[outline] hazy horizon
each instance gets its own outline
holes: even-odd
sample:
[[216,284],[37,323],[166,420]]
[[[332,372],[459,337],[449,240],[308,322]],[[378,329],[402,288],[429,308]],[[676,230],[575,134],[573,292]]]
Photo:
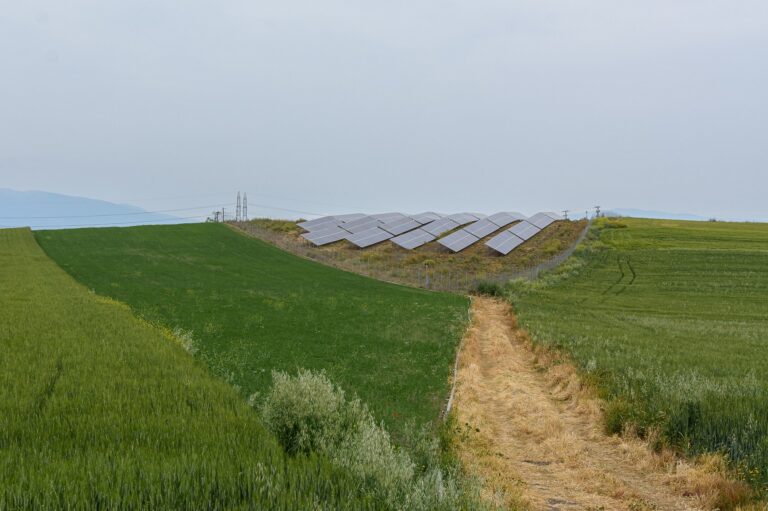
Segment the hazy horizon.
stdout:
[[768,185],[768,3],[753,1],[614,2],[590,0],[569,5],[548,1],[442,3],[234,2],[216,6],[200,2],[134,2],[127,4],[75,0],[65,3],[44,0],[6,5],[0,16],[0,60],[6,79],[0,82],[0,188],[35,190],[89,197],[156,210],[233,202],[237,190],[248,192],[251,216],[280,215],[280,210],[261,205],[322,214],[355,211],[585,210],[595,205],[678,212],[737,219],[768,219],[763,194]]

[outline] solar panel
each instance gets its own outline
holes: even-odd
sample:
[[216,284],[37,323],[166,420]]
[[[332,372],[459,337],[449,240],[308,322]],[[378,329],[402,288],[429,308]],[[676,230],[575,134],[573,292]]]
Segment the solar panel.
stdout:
[[405,218],[404,220],[385,224],[380,227],[394,235],[398,235],[418,228],[422,225],[420,223],[414,220],[409,218]]
[[494,232],[500,228],[499,226],[487,219],[482,219],[475,222],[464,228],[463,230],[470,233],[478,238],[482,238]]
[[335,215],[332,217],[341,222],[349,222],[363,218],[364,218],[368,215],[357,213],[353,214]]
[[503,227],[513,222],[520,220],[524,220],[525,216],[517,212],[501,212],[493,214],[487,217],[487,219],[500,227]]
[[506,255],[518,246],[525,242],[524,240],[509,231],[504,231],[491,239],[486,244],[487,246],[500,253]]
[[546,215],[555,220],[564,220],[564,217],[554,212],[542,212],[542,214]]
[[454,229],[458,228],[460,224],[454,221],[447,218],[443,218],[438,220],[433,221],[423,226],[422,225],[422,229],[431,234],[437,236]]
[[346,239],[357,246],[361,248],[367,247],[385,240],[392,238],[392,234],[389,233],[378,227],[373,227],[373,228],[350,235]]
[[331,216],[327,216],[307,221],[296,224],[305,230],[310,231],[329,228],[330,227],[337,226],[339,222],[338,220]]
[[454,252],[458,252],[479,241],[479,238],[467,232],[463,228],[439,240],[437,242]]
[[423,225],[432,221],[441,219],[443,216],[437,213],[431,212],[424,212],[424,213],[413,215],[410,217]]
[[336,227],[333,228],[317,230],[302,234],[303,237],[315,245],[320,246],[342,240],[350,233],[340,228]]
[[469,212],[471,213],[466,213],[468,214],[475,217],[478,220],[487,218],[488,215],[482,214],[483,213],[479,213]]
[[352,233],[361,232],[382,225],[382,222],[374,218],[370,217],[366,217],[342,224],[342,227],[346,230]]
[[370,216],[384,223],[391,223],[401,219],[408,218],[407,216],[401,213],[393,212],[389,212],[389,213],[376,214]]
[[527,219],[528,222],[536,226],[540,229],[542,229],[546,227],[555,221],[555,220],[546,214],[542,213],[538,213]]
[[411,250],[434,240],[435,236],[422,229],[416,229],[391,239],[392,242],[408,250]]
[[522,221],[509,229],[508,232],[512,233],[526,241],[541,231],[538,227],[532,224],[527,221]]
[[453,214],[445,217],[455,222],[460,225],[464,225],[478,220],[477,216],[467,213],[459,213]]

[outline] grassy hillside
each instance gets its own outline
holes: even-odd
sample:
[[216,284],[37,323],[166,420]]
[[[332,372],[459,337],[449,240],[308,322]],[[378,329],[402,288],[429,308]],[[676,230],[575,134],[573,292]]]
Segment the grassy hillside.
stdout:
[[616,432],[626,423],[637,423],[642,429],[659,428],[666,440],[690,452],[724,451],[753,483],[764,486],[768,480],[768,278],[768,225],[631,219],[601,220],[594,229],[592,238],[560,272],[532,285],[519,283],[512,288],[512,297],[522,322],[539,342],[565,347],[612,401],[607,415],[608,427]]
[[44,255],[27,229],[0,230],[0,441],[0,509],[219,509],[224,508],[309,509],[316,500],[328,509],[367,507],[371,504],[358,500],[351,480],[319,459],[287,459],[252,411],[229,385],[213,377],[166,334],[135,318],[127,307],[88,292]]
[[301,259],[219,224],[185,225],[41,232],[36,235],[47,253],[78,280],[96,292],[126,302],[143,317],[171,329],[187,331],[207,365],[249,394],[269,388],[272,368],[295,372],[298,367],[326,370],[331,379],[360,396],[396,433],[404,421],[426,422],[436,419],[445,396],[454,353],[467,317],[467,298],[428,292],[379,282]]

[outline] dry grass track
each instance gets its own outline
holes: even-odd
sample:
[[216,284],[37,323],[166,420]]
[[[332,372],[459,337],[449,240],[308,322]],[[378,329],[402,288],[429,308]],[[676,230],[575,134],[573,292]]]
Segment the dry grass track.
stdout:
[[507,303],[479,297],[473,301],[473,322],[465,339],[460,357],[455,403],[459,423],[464,429],[461,451],[465,462],[485,480],[487,497],[508,506],[547,510],[687,510],[715,508],[723,497],[730,501],[729,493],[739,491],[739,484],[728,483],[720,474],[716,457],[693,466],[667,453],[654,454],[640,441],[605,435],[601,427],[600,401],[583,388],[571,365],[542,359],[547,355],[534,352],[525,333],[517,329],[515,319]]

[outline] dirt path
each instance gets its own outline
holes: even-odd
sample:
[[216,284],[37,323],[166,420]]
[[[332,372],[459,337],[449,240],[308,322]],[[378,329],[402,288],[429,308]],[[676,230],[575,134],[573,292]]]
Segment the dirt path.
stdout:
[[601,429],[599,401],[588,396],[581,388],[578,377],[568,365],[561,364],[545,370],[541,368],[524,335],[516,328],[515,319],[506,303],[486,298],[475,298],[473,302],[473,323],[464,341],[459,361],[455,405],[459,426],[463,428],[462,455],[466,463],[486,480],[486,489],[493,500],[538,510],[684,510],[705,509],[713,497],[708,494],[707,484],[696,486],[697,470],[671,458],[652,454],[642,443],[604,435]]

